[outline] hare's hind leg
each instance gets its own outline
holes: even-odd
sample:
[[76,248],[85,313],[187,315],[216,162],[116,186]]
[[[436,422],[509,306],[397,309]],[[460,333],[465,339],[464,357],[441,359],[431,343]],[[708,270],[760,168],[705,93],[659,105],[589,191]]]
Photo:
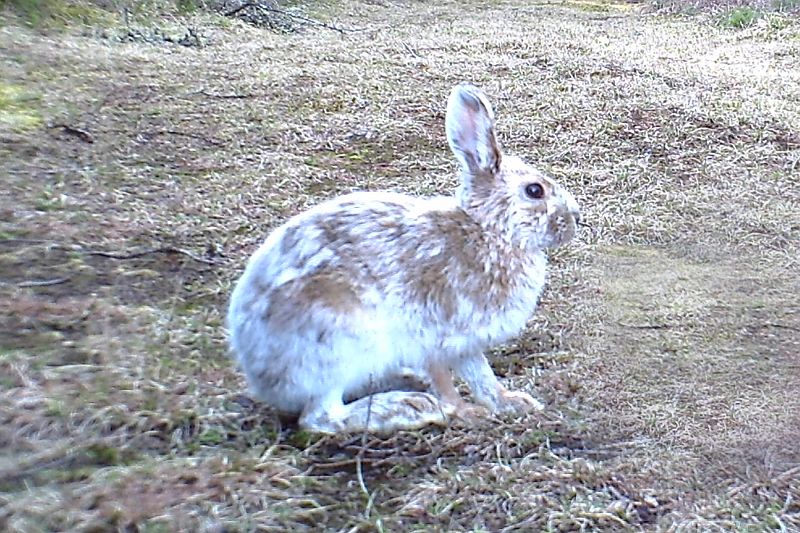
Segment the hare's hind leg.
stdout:
[[390,391],[375,394],[361,398],[348,404],[326,405],[321,404],[308,406],[301,416],[299,423],[303,428],[327,433],[368,431],[385,432],[407,429],[415,429],[431,424],[445,424],[454,411],[454,407],[440,401],[432,395],[424,392]]

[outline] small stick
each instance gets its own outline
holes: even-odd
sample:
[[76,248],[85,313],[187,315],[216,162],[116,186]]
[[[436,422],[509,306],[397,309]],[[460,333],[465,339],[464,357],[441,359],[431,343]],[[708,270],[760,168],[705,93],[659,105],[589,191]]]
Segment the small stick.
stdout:
[[86,131],[66,124],[61,123],[57,123],[50,126],[51,129],[61,129],[65,133],[76,137],[85,142],[90,144],[94,142],[94,138],[90,133]]
[[673,325],[669,324],[663,324],[643,325],[629,324],[618,322],[619,325],[625,327],[633,329],[651,329],[655,330],[662,329],[669,329],[675,327],[679,327],[680,324]]
[[223,143],[207,137],[201,135],[190,133],[173,130],[157,130],[159,131],[143,132],[144,135],[168,135],[179,136],[201,140],[209,144],[216,146],[221,146]]
[[198,262],[209,264],[218,264],[218,262],[213,260],[200,257],[187,250],[170,246],[162,247],[127,253],[117,253],[101,251],[80,251],[82,254],[111,258],[111,259],[122,260],[138,258],[147,255],[157,253],[176,253],[184,255]]
[[53,248],[89,255],[104,257],[120,260],[132,259],[155,253],[175,253],[184,255],[198,262],[214,265],[220,263],[217,261],[201,257],[186,249],[170,246],[165,246],[143,250],[138,252],[120,253],[110,252],[99,250],[84,250],[76,247],[74,248],[55,242],[47,240],[31,239],[22,239],[13,238],[9,239],[0,239],[0,243],[27,244],[38,244],[47,245]]
[[43,287],[57,285],[65,283],[70,281],[71,277],[66,277],[62,278],[58,278],[49,280],[37,280],[25,281],[17,283],[0,282],[1,286],[33,287]]
[[253,8],[282,15],[291,18],[299,20],[308,24],[317,26],[336,31],[343,34],[347,33],[365,31],[367,28],[343,28],[282,10],[260,4],[256,2],[247,2],[224,13],[224,15],[229,17],[234,15],[247,8]]
[[[367,498],[367,505],[365,509],[365,518],[369,518],[369,514],[373,499],[367,487],[363,477],[362,464],[363,456],[366,448],[367,440],[367,434],[371,417],[372,405],[374,394],[370,394],[368,399],[367,414],[365,428],[361,437],[361,445],[358,453],[356,456],[356,472],[359,485],[361,490]],[[370,390],[374,388],[371,383]]]
[[241,94],[237,93],[225,94],[212,93],[205,90],[201,90],[192,94],[200,94],[209,97],[213,98],[226,99],[239,99],[256,98],[260,95],[252,94]]

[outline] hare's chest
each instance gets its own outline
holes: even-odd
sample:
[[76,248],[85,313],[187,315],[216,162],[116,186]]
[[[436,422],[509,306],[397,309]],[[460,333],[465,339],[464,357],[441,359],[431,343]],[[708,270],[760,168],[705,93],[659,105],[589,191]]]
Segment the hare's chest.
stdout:
[[515,288],[513,293],[492,312],[488,313],[484,316],[483,327],[478,329],[485,338],[488,345],[492,345],[508,341],[521,333],[536,310],[545,283],[545,265],[541,264]]
[[521,294],[517,294],[515,298],[500,305],[488,306],[475,305],[470,302],[462,302],[459,315],[456,321],[448,323],[443,332],[447,345],[453,348],[455,352],[465,352],[482,351],[510,340],[519,335],[525,328],[529,319],[534,313],[541,290],[529,290]]
[[530,291],[524,298],[516,301],[502,309],[497,313],[489,317],[485,330],[485,334],[489,343],[494,344],[505,342],[517,336],[523,331],[536,309],[537,303],[540,295],[540,291]]

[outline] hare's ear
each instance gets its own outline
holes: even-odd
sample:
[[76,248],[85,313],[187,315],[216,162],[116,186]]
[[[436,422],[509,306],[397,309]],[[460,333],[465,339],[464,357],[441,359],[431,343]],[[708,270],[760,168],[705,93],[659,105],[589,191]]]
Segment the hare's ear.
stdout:
[[494,128],[494,114],[490,103],[478,88],[469,84],[463,83],[453,88],[448,101],[446,119],[446,132],[449,145],[465,171],[473,175],[489,173],[493,175],[498,172],[502,155],[496,139]]

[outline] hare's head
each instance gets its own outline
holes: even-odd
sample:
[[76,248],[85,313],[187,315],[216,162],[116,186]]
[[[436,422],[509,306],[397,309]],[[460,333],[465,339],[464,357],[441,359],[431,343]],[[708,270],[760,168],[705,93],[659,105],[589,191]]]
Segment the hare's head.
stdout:
[[461,183],[458,194],[461,207],[488,229],[500,232],[508,239],[529,249],[539,249],[559,246],[574,237],[580,216],[578,205],[571,194],[543,172],[527,164],[519,158],[503,154],[496,139],[492,106],[481,91],[472,85],[460,84],[453,89],[448,101],[446,124],[448,143],[462,167]]

